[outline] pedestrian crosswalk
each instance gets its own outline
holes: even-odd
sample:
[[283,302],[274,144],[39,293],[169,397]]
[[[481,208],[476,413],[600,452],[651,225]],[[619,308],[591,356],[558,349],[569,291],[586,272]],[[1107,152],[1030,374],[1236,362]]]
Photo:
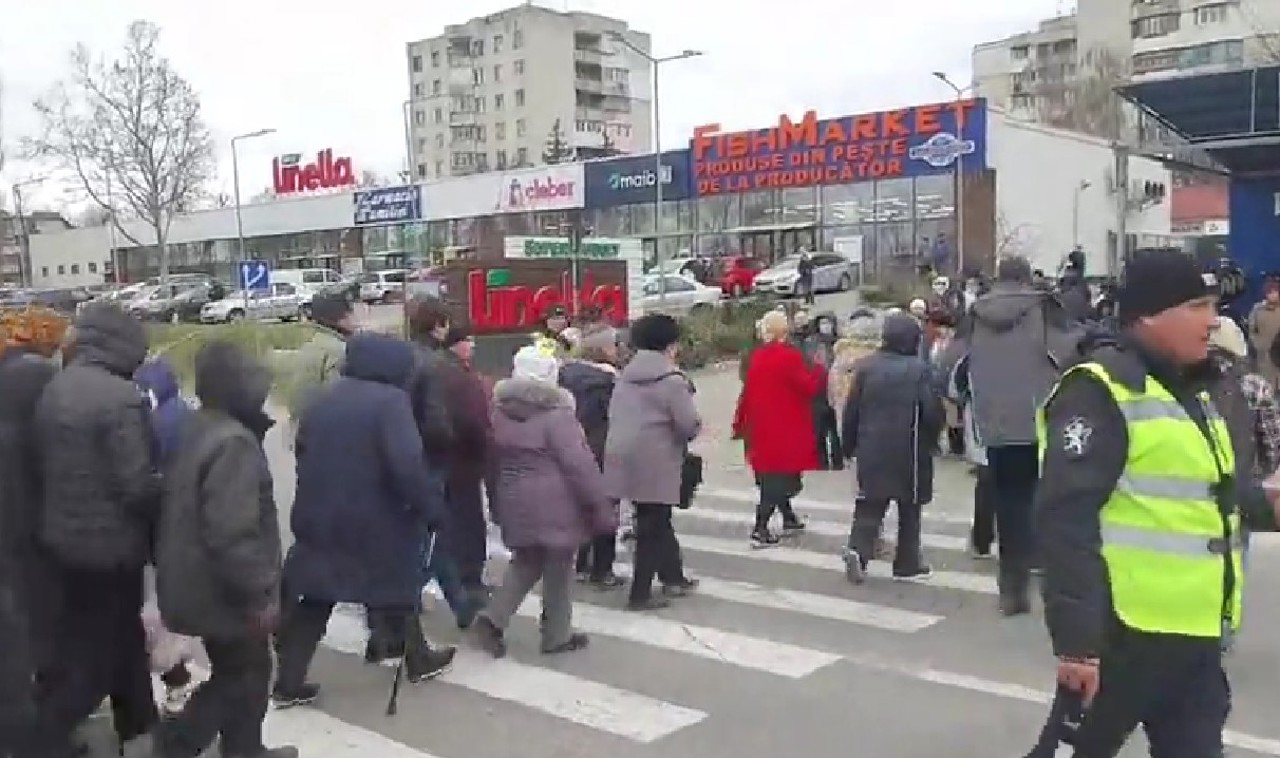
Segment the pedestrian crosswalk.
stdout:
[[[1032,618],[1016,636],[995,616],[993,566],[964,555],[968,525],[964,513],[938,509],[926,515],[924,547],[936,570],[925,584],[890,582],[888,567],[873,568],[869,583],[857,587],[846,582],[840,550],[847,535],[851,505],[799,498],[796,509],[809,520],[805,532],[772,549],[752,549],[747,541],[753,507],[742,489],[706,487],[693,508],[675,517],[688,574],[701,580],[696,592],[662,611],[637,614],[623,610],[627,588],[604,591],[580,584],[574,610],[575,626],[591,636],[591,647],[580,653],[546,657],[537,651],[538,596],[532,596],[521,606],[509,634],[510,656],[496,661],[474,648],[453,627],[443,602],[427,610],[428,629],[435,642],[460,644],[454,668],[437,679],[405,690],[396,718],[381,715],[392,673],[362,664],[366,633],[359,609],[337,609],[314,667],[323,695],[315,707],[271,711],[267,724],[268,741],[296,743],[307,758],[555,758],[597,755],[709,758],[717,735],[752,727],[744,705],[763,694],[785,710],[788,702],[809,702],[817,691],[844,694],[871,674],[956,694],[995,722],[1018,708],[1021,734],[1029,745],[1046,703],[1045,681],[996,681],[935,663],[943,640],[955,645],[953,621],[972,636],[974,625],[1028,648],[1027,656],[1043,655],[1043,627]],[[1249,754],[1280,756],[1280,740],[1232,732],[1227,742]],[[831,705],[855,717],[858,703],[851,698]],[[629,573],[625,552],[618,562],[619,573]],[[737,758],[758,758],[738,747]]]

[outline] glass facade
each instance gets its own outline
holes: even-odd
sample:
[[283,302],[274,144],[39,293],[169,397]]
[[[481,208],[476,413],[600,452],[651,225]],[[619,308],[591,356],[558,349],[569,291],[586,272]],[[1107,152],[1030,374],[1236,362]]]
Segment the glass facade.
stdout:
[[[665,258],[691,255],[714,256],[745,254],[770,262],[801,249],[832,250],[838,238],[861,237],[866,279],[871,282],[885,266],[910,267],[951,248],[956,237],[954,176],[943,175],[808,188],[775,189],[663,202],[658,225],[650,203],[591,210],[513,214],[245,238],[246,256],[265,260],[274,268],[328,267],[343,270],[362,269],[367,271],[440,264],[484,250],[499,249],[506,236],[563,236],[579,221],[593,236],[642,238],[646,259],[651,264],[659,245]],[[233,282],[239,253],[235,239],[171,244],[171,272],[206,272]],[[119,258],[125,281],[138,281],[158,274],[158,256],[153,247],[119,250]]]

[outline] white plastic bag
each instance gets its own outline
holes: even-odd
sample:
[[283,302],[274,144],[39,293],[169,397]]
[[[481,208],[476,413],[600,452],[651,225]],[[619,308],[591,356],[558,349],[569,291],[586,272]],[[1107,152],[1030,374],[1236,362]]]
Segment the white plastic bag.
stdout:
[[150,658],[151,668],[154,673],[163,673],[170,670],[180,664],[192,660],[199,654],[201,644],[198,639],[172,633],[165,628],[155,601],[151,600],[146,603],[142,611],[142,618],[146,632],[147,648]]

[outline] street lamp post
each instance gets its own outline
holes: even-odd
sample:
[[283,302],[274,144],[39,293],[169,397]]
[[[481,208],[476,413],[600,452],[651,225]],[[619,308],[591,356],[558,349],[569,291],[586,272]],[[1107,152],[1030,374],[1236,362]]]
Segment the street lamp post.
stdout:
[[[245,243],[242,218],[242,211],[237,142],[269,135],[275,133],[275,128],[264,128],[255,131],[235,136],[231,140],[231,147],[233,167],[233,186],[234,208],[237,236],[237,258],[240,264],[246,260]],[[246,289],[244,293],[247,311],[249,294]]]
[[[963,156],[958,156],[953,171],[953,176],[955,199],[956,227],[957,273],[963,273],[965,260],[964,184],[963,179]],[[953,90],[957,102],[963,100],[973,86],[961,87],[954,83],[943,71],[933,71],[933,76]],[[959,141],[964,139],[963,124],[957,115],[956,128],[956,137]]]
[[1075,189],[1073,194],[1072,217],[1072,231],[1073,249],[1079,248],[1079,209],[1081,193],[1091,187],[1091,183],[1086,180],[1081,180]]
[[663,198],[662,183],[663,172],[659,91],[660,66],[665,63],[696,57],[703,55],[701,51],[687,49],[678,54],[662,57],[656,57],[635,45],[620,32],[613,31],[608,35],[613,39],[649,62],[652,68],[652,94],[651,103],[654,150],[655,192],[654,208],[655,222],[654,234],[655,256],[655,268],[658,272],[658,291],[660,308],[665,307],[666,285],[665,271],[662,266],[663,258],[660,231]]

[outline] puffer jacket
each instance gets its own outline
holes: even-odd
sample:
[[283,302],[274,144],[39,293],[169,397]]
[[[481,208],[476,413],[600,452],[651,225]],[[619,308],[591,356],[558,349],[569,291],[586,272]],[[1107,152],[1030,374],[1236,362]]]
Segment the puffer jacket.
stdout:
[[147,354],[147,336],[141,324],[112,303],[91,303],[77,316],[68,366],[50,380],[37,406],[35,426],[41,458],[44,499],[41,539],[55,557],[67,564],[93,570],[143,566],[151,554],[150,537],[157,513],[160,485],[154,463],[148,404],[131,378]]
[[197,358],[197,393],[202,407],[184,427],[176,453],[165,470],[163,509],[158,532],[156,570],[157,603],[165,626],[171,632],[196,637],[235,638],[250,633],[252,617],[278,599],[281,568],[281,540],[272,478],[261,441],[273,423],[262,410],[270,385],[268,371],[228,343],[214,343]]
[[584,431],[588,444],[598,463],[603,466],[604,452],[609,426],[609,407],[618,373],[617,369],[610,365],[571,359],[561,368],[559,377],[560,385],[572,394],[576,405],[576,416]]
[[611,533],[618,527],[615,509],[606,494],[602,474],[586,442],[586,438],[576,418],[572,394],[558,386],[529,379],[515,378],[497,382],[494,392],[494,444],[491,510],[502,532],[503,543],[512,548],[539,547],[571,551],[596,535]]
[[183,425],[193,414],[193,410],[181,395],[178,377],[172,366],[161,358],[143,364],[135,374],[135,380],[139,386],[149,397],[152,403],[151,414],[153,434],[160,462],[167,461],[177,447]]

